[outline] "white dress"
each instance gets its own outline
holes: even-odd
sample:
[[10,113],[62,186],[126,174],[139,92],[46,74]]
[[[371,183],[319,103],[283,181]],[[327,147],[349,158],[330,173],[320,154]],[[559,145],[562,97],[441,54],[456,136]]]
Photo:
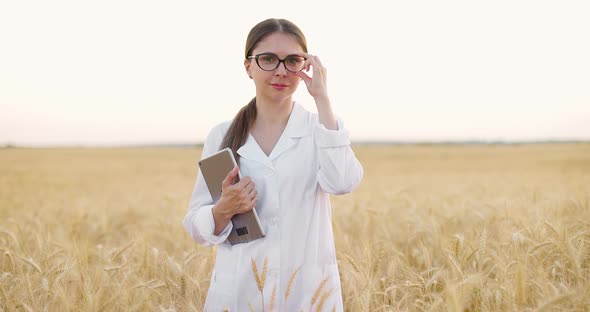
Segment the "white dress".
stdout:
[[[240,156],[240,169],[242,176],[250,176],[254,181],[258,194],[257,212],[266,234],[264,238],[247,243],[230,245],[226,240],[232,228],[231,221],[219,236],[214,235],[213,203],[200,171],[189,205],[189,210],[183,221],[184,227],[195,241],[206,246],[217,245],[216,261],[212,274],[204,311],[262,311],[264,302],[264,310],[269,312],[273,291],[275,295],[273,311],[310,311],[315,292],[322,286],[313,304],[313,311],[317,311],[318,305],[322,300],[324,311],[343,311],[340,281],[334,242],[329,194],[342,194],[350,192],[361,182],[363,169],[350,146],[349,133],[338,118],[338,130],[329,130],[319,123],[317,114],[312,114],[294,101],[287,125],[270,155],[265,154],[251,135],[237,152]],[[218,151],[230,123],[226,122],[214,127],[210,132],[203,147],[202,158]],[[265,258],[268,264],[263,294],[259,291],[252,266],[252,259],[256,260],[258,272],[262,275]],[[291,288],[286,299],[286,291],[292,276]]]

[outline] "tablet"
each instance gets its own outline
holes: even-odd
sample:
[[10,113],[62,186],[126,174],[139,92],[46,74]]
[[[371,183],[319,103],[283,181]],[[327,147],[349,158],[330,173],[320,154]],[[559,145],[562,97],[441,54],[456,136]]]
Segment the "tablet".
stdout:
[[[227,175],[237,164],[230,147],[221,150],[199,161],[198,164],[214,203],[218,201],[221,196],[222,190],[222,185],[223,181]],[[244,243],[266,236],[260,222],[255,207],[252,210],[244,213],[234,215],[231,220],[233,225],[233,229],[227,239],[231,245],[240,243]],[[238,177],[242,177],[238,171]]]

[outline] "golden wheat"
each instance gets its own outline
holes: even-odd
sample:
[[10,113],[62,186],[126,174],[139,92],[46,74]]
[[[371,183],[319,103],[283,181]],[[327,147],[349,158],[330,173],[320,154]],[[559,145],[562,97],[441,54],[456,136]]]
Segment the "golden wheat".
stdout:
[[[333,197],[333,225],[345,311],[545,311],[584,310],[590,303],[590,144],[547,144],[543,145],[439,146],[354,146],[355,151],[365,170],[363,182],[354,193]],[[200,149],[187,148],[65,149],[0,149],[0,310],[5,311],[200,311],[204,303],[215,258],[215,249],[196,245],[181,226],[196,175]],[[291,274],[285,290],[276,285],[271,294],[284,296],[285,302],[295,300],[290,293],[298,282],[296,268]],[[335,310],[320,304],[328,292],[322,283],[307,296],[314,297],[312,310]],[[263,262],[258,271],[257,287],[263,290],[267,271]],[[281,310],[279,297],[271,298],[270,309]]]

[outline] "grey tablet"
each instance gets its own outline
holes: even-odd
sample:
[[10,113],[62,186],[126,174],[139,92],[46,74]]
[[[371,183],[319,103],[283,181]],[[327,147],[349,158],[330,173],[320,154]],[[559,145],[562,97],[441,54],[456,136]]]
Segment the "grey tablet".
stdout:
[[[226,148],[206,158],[201,159],[198,163],[208,189],[214,202],[217,202],[221,196],[222,190],[222,183],[227,175],[237,164],[230,148]],[[233,228],[227,239],[232,245],[251,241],[266,236],[260,222],[255,208],[250,211],[242,214],[237,214],[232,217]],[[240,172],[237,176],[241,177]]]

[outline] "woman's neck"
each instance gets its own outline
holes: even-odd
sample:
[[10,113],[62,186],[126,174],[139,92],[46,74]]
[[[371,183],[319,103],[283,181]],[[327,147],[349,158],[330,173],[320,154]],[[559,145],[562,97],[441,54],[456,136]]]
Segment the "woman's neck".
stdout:
[[257,110],[256,117],[256,121],[259,125],[270,126],[286,125],[288,121],[292,108],[292,102],[291,97],[280,102],[273,102],[263,99],[257,99],[256,106]]

